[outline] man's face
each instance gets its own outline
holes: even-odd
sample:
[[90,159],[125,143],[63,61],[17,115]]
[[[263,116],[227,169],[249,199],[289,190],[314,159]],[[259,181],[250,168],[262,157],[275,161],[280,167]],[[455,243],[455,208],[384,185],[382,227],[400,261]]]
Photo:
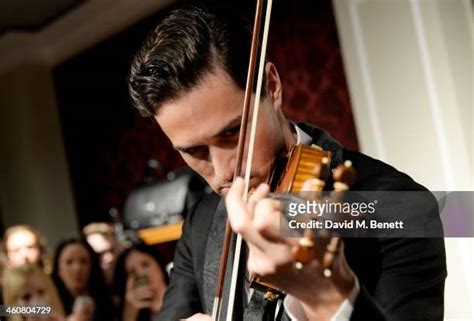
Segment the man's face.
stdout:
[[39,246],[37,240],[36,236],[31,232],[27,230],[20,230],[11,235],[8,239],[6,244],[6,248],[9,265],[12,267],[28,263],[38,263],[41,255]]
[[[174,100],[167,102],[160,107],[155,117],[162,129],[188,165],[206,180],[215,192],[221,195],[225,195],[232,182],[237,150],[238,139],[244,98],[244,93],[222,69],[218,68],[214,72],[206,74],[198,85],[188,92]],[[273,83],[265,98],[261,101],[251,175],[251,187],[256,187],[259,183],[268,181],[272,171],[274,162],[279,153],[288,147],[289,142],[283,131],[284,118],[280,111],[281,105],[281,89],[278,78],[278,85]],[[268,84],[273,81],[273,76],[278,74],[269,74],[267,69]],[[251,124],[251,117],[249,117],[247,140],[249,136]]]
[[93,233],[87,236],[87,241],[93,249],[99,256],[102,269],[107,271],[113,268],[114,260],[115,262],[117,244],[116,240],[112,237],[99,233]]

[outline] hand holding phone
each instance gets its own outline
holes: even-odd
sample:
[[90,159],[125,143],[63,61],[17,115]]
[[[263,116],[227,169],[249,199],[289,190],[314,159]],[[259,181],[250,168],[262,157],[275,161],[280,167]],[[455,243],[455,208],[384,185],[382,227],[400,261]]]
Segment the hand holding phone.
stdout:
[[127,283],[126,296],[126,300],[136,309],[149,308],[151,304],[154,294],[152,290],[150,285],[150,281],[148,275],[144,274],[140,275],[136,274],[130,274]]
[[95,303],[93,299],[89,296],[79,296],[74,300],[72,315],[68,319],[68,321],[90,321],[94,320],[95,308]]

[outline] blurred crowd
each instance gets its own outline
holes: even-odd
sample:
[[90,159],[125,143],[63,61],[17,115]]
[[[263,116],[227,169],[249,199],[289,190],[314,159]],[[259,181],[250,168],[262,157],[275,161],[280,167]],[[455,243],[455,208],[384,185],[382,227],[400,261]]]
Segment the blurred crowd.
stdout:
[[150,321],[153,314],[159,311],[168,282],[168,278],[163,261],[154,248],[139,242],[130,243],[124,246],[117,241],[114,228],[111,224],[102,222],[88,224],[84,229],[82,237],[63,240],[55,248],[53,255],[49,252],[46,238],[31,226],[25,225],[12,226],[6,230],[2,241],[1,262],[1,304],[7,307],[42,306],[51,308],[51,312],[46,315],[33,314],[27,315],[16,313],[6,316],[8,321],[121,321]]

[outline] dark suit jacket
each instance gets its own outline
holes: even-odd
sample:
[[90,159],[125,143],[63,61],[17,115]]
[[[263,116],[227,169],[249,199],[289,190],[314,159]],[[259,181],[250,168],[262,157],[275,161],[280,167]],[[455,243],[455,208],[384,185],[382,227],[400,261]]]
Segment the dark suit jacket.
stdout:
[[[358,321],[397,320],[403,321],[430,320],[442,320],[444,311],[444,285],[446,274],[444,239],[440,238],[352,238],[344,240],[347,261],[359,279],[361,290],[355,304],[351,320]],[[209,282],[216,282],[206,277],[205,257],[214,236],[208,237],[213,233],[209,229],[218,210],[219,196],[212,194],[203,199],[187,217],[183,230],[183,235],[177,246],[174,261],[174,268],[161,310],[155,321],[168,321],[188,317],[198,312],[209,312],[213,293],[206,293],[216,285],[209,286]],[[347,159],[351,160],[357,172],[357,180],[351,189],[365,191],[375,191],[426,190],[415,182],[411,178],[388,165],[358,152],[346,150],[326,133],[315,127],[305,124],[297,124],[313,138],[313,143],[333,153],[333,167]],[[439,215],[435,211],[430,213],[422,213],[435,229],[441,229]],[[403,211],[409,210],[417,212],[416,208],[402,208]]]

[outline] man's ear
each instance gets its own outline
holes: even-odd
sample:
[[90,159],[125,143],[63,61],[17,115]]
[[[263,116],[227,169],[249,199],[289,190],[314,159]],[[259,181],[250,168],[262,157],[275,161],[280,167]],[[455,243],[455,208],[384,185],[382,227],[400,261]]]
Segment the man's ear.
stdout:
[[266,84],[266,93],[267,97],[270,101],[276,110],[281,110],[282,102],[282,86],[281,82],[276,66],[271,62],[267,62],[265,66]]

